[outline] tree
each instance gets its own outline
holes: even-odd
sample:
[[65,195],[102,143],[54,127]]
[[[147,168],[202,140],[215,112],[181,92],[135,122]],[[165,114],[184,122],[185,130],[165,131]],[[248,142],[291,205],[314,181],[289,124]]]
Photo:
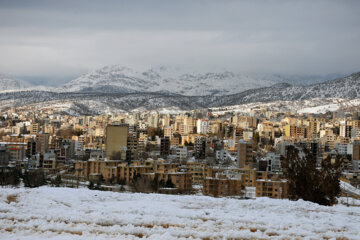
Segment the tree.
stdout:
[[111,153],[110,160],[121,160],[122,158],[122,152],[120,151],[114,151]]
[[74,134],[73,130],[69,128],[67,129],[61,129],[56,132],[56,135],[62,137],[64,139],[71,139],[71,138]]
[[47,183],[46,181],[44,172],[40,170],[34,170],[32,171],[26,171],[24,174],[23,178],[24,186],[27,187],[32,187],[30,188],[38,187],[44,185],[48,184]]
[[233,162],[231,158],[227,156],[222,164],[224,166],[230,166],[234,163]]
[[153,186],[153,182],[151,180],[147,180],[149,179],[142,177],[139,173],[135,175],[134,176],[134,177],[131,184],[132,188],[134,192],[140,192],[144,193],[153,192],[154,190]]
[[161,188],[165,187],[165,183],[164,179],[161,179],[159,182],[159,187]]
[[54,180],[53,184],[54,184],[55,187],[60,187],[60,186],[62,182],[61,176],[59,173]]
[[100,181],[97,181],[95,186],[94,189],[97,190],[102,190],[101,185],[102,184],[98,182]]
[[0,175],[0,185],[11,185],[16,187],[17,186],[20,184],[21,172],[21,170],[17,168],[12,169],[8,170],[1,168]]
[[159,188],[159,185],[158,176],[155,176],[151,183],[151,186],[154,191],[157,192]]
[[160,128],[149,127],[147,131],[149,138],[150,136],[153,141],[154,141],[156,136],[157,136],[161,137],[159,138],[164,137],[164,131]]
[[281,157],[285,177],[288,179],[289,187],[288,192],[289,198],[293,200],[302,199],[306,201],[311,201],[323,205],[332,205],[336,203],[336,198],[340,193],[340,183],[339,179],[342,172],[342,159],[337,155],[333,163],[330,155],[323,160],[319,169],[316,160],[308,149],[305,148],[301,151],[297,148],[293,146],[288,146],[286,157]]
[[73,134],[77,136],[79,136],[83,135],[83,130],[81,129],[77,129],[73,131]]
[[118,184],[122,185],[126,185],[126,179],[124,178],[119,178],[118,183]]
[[103,182],[104,184],[104,179],[103,175],[100,175],[96,182],[96,184],[94,188],[96,190],[103,190],[101,186],[102,184]]
[[165,185],[167,188],[174,188],[175,187],[171,179],[171,177],[168,177],[168,178]]

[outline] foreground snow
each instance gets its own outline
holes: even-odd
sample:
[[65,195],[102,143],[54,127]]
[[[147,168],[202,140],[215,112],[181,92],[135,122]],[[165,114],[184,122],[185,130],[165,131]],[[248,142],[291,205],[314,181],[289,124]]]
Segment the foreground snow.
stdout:
[[[360,237],[360,208],[340,205],[332,207],[325,207],[302,201],[277,200],[265,198],[259,198],[255,200],[241,200],[200,196],[193,196],[121,193],[92,191],[85,189],[55,188],[43,187],[35,189],[12,189],[0,188],[0,239],[127,239],[143,238],[158,239],[188,238],[203,239],[237,239],[248,238],[259,239],[310,238],[314,239],[331,238],[355,239]],[[17,195],[17,202],[7,201],[10,195]]]

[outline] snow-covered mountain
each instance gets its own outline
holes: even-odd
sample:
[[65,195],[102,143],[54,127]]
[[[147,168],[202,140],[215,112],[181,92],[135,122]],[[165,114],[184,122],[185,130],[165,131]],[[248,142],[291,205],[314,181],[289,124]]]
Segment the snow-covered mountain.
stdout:
[[30,87],[32,86],[28,83],[22,80],[17,79],[0,73],[0,91],[10,91],[8,90],[14,91],[23,90]]
[[238,104],[254,102],[267,102],[280,100],[284,101],[303,100],[315,98],[338,98],[351,99],[360,98],[360,72],[354,73],[346,77],[333,80],[317,84],[314,84],[306,86],[295,86],[287,83],[277,84],[270,87],[249,90],[236,94],[224,96],[216,100],[216,105],[221,106],[228,106]]
[[213,72],[209,73],[183,73],[164,67],[154,68],[144,71],[140,71],[125,67],[115,65],[113,66],[108,66],[81,76],[60,87],[58,91],[63,91],[70,92],[74,91],[91,92],[119,92],[123,93],[144,92],[153,92],[174,93],[189,96],[220,95],[225,95],[237,93],[250,89],[264,87],[273,85],[275,82],[268,79],[254,78],[247,75],[228,71],[217,73]]
[[[352,102],[348,104],[345,100],[360,99],[360,72],[349,75],[349,76],[333,80],[322,83],[305,86],[296,86],[286,83],[280,83],[267,87],[247,90],[239,93],[227,95],[215,95],[215,94],[195,96],[189,96],[163,91],[154,92],[124,91],[110,91],[112,84],[106,91],[106,84],[101,90],[91,91],[46,91],[40,90],[36,91],[29,88],[24,91],[10,91],[0,92],[0,106],[23,106],[29,104],[47,104],[45,105],[57,104],[66,102],[72,106],[71,108],[82,114],[95,114],[105,109],[117,111],[119,110],[130,111],[137,109],[145,109],[145,110],[170,108],[182,110],[189,110],[203,108],[223,107],[253,103],[271,103],[287,106],[293,106],[289,110],[300,110],[304,108],[323,106],[321,109],[309,109],[312,111],[322,111],[345,107],[350,108],[360,106],[358,101]],[[346,99],[339,102],[327,101],[330,99]],[[150,78],[157,78],[155,74]],[[296,101],[295,105],[290,103]],[[149,88],[154,87],[149,84]],[[280,109],[284,110],[284,106]],[[141,86],[140,81],[138,86]]]

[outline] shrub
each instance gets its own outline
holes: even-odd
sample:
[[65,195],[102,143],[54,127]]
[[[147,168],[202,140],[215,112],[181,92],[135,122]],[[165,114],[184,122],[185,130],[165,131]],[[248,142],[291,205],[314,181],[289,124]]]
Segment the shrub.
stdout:
[[27,187],[32,187],[30,188],[38,187],[44,185],[48,184],[47,183],[46,181],[44,172],[40,170],[34,170],[30,171],[26,171],[23,177],[24,186]]

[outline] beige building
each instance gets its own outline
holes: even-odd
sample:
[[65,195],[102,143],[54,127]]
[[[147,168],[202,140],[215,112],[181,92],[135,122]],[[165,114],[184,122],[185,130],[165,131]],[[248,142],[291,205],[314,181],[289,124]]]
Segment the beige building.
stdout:
[[205,177],[205,172],[206,164],[203,163],[191,162],[190,161],[186,163],[186,168],[188,173],[191,173],[192,177],[192,180],[194,184],[203,184],[203,181]]
[[277,180],[271,179],[257,179],[256,182],[256,197],[267,197],[280,199],[281,198],[287,198],[288,196],[288,182],[285,180],[275,179]]
[[221,196],[238,196],[242,195],[242,183],[241,178],[235,179],[230,179],[225,176],[219,176],[215,178],[205,178],[203,184],[203,193],[204,195],[208,195],[216,197]]
[[34,134],[34,135],[39,133],[39,123],[32,123],[30,126],[30,134]]
[[127,147],[129,128],[127,124],[122,124],[118,125],[108,125],[106,129],[106,155],[109,159],[113,153],[121,151],[125,148],[127,148]]

